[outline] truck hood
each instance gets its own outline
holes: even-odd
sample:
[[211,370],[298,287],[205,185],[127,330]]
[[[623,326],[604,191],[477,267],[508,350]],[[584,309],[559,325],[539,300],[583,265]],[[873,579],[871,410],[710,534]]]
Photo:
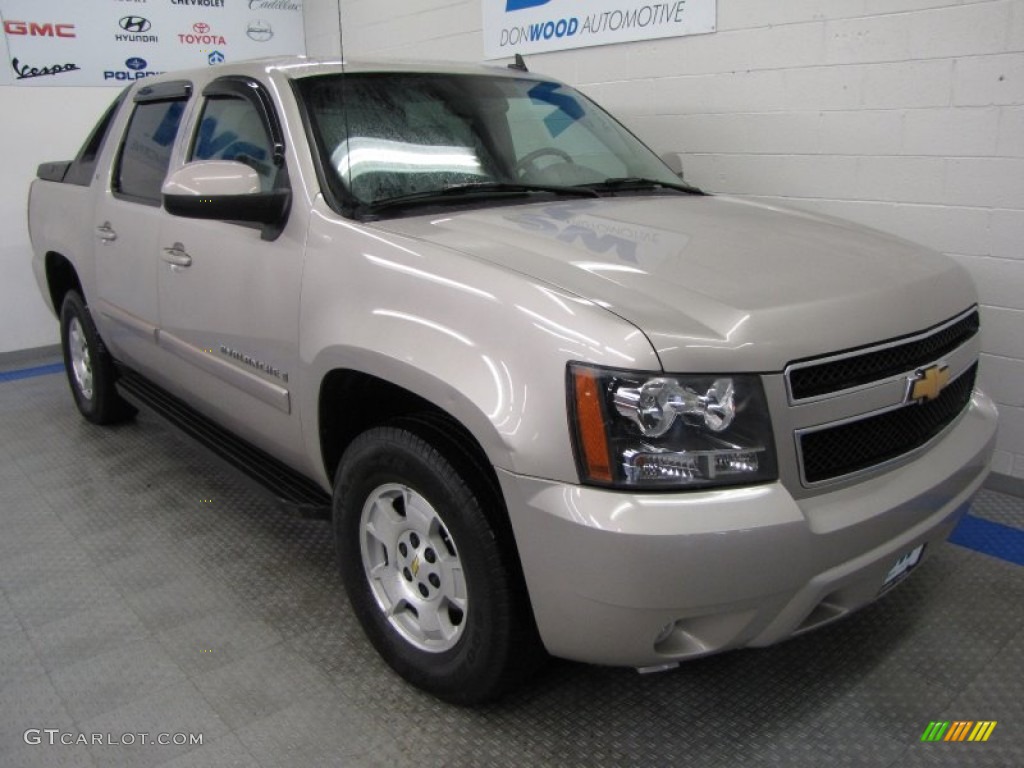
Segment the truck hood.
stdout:
[[941,322],[977,302],[975,290],[966,272],[951,259],[894,237],[836,219],[733,198],[672,195],[590,199],[456,212],[376,222],[372,227],[440,245],[542,280],[597,304],[629,321],[647,335],[667,371],[778,371],[793,360],[842,350],[918,331]]

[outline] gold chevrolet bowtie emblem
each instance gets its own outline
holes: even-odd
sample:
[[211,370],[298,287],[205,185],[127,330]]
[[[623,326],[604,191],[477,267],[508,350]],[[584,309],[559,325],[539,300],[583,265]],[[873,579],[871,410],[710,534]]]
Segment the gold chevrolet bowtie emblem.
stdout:
[[920,370],[909,379],[908,401],[931,401],[937,399],[950,380],[950,374],[948,366],[939,364]]
[[414,576],[417,576],[420,566],[420,559],[418,555],[417,555],[411,565],[411,569]]

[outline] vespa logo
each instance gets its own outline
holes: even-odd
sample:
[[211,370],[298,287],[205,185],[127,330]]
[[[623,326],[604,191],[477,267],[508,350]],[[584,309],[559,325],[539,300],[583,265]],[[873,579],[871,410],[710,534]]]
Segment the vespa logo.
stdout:
[[14,36],[24,36],[70,38],[76,38],[75,24],[59,23],[47,23],[27,22],[10,20],[3,22],[3,27],[6,34]]
[[939,363],[917,371],[909,377],[905,402],[916,402],[921,403],[938,399],[941,393],[950,381],[950,373],[948,365]]
[[152,25],[148,19],[138,16],[124,16],[118,22],[121,29],[127,32],[139,34],[149,31]]
[[262,20],[251,20],[246,31],[248,37],[253,40],[259,42],[265,42],[269,40],[273,37],[273,30],[269,22]]
[[16,79],[27,79],[31,78],[55,75],[67,72],[75,71],[81,69],[74,63],[57,64],[41,67],[34,67],[27,64],[22,64],[18,58],[11,59],[11,66],[16,74]]

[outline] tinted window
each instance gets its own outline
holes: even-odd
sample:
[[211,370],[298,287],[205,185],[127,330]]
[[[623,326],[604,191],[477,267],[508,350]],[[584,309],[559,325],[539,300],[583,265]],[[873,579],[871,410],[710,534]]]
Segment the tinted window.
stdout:
[[671,185],[679,182],[669,169],[645,146],[584,95],[561,83],[497,75],[371,74],[315,76],[298,80],[300,93],[308,113],[328,181],[337,196],[367,206],[408,195],[445,191],[452,187],[493,184],[531,184],[568,188],[630,177],[650,178]]
[[264,192],[273,189],[277,168],[273,162],[273,146],[265,123],[254,105],[246,99],[229,97],[213,97],[206,100],[189,160],[231,160],[244,163],[258,171]]
[[132,115],[121,152],[115,184],[116,191],[129,196],[159,203],[161,197],[161,189],[169,164],[171,152],[185,106],[185,100],[137,103]]
[[[507,119],[515,154],[520,161],[532,155],[536,160],[524,161],[525,175],[547,181],[563,182],[561,177],[545,178],[547,172],[583,172],[578,181],[590,181],[629,175],[629,150],[620,134],[607,116],[593,110],[587,116],[582,99],[573,99],[555,89],[544,89],[536,86],[524,93],[511,95],[508,101]],[[570,156],[578,169],[569,169],[558,161]]]
[[90,184],[99,154],[102,149],[115,115],[124,97],[123,91],[106,111],[95,127],[72,164],[65,178],[65,182],[86,186]]

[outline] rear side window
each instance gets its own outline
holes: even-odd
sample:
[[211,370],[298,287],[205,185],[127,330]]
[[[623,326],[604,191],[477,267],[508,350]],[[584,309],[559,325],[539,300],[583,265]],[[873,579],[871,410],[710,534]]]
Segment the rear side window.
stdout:
[[123,91],[106,111],[97,124],[70,167],[64,181],[68,183],[87,186],[91,183],[99,155],[103,147],[113,120],[125,96]]
[[125,135],[115,179],[115,192],[145,202],[159,204],[161,200],[161,189],[169,165],[172,149],[186,104],[186,100],[140,102],[136,104]]

